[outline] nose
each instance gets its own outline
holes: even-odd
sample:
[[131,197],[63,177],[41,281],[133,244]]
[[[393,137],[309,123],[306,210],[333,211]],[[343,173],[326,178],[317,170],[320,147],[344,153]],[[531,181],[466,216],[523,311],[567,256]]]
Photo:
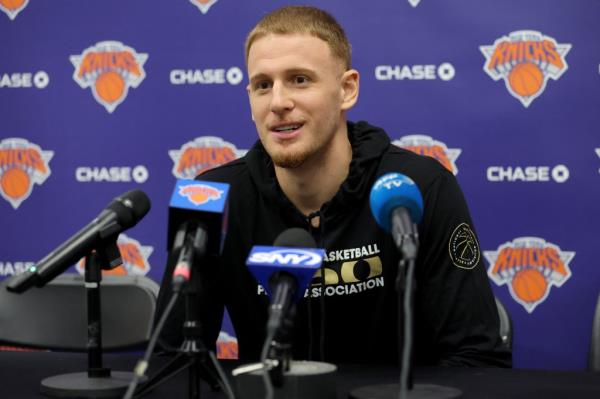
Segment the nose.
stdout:
[[271,111],[277,114],[283,113],[293,109],[294,105],[291,94],[288,88],[286,88],[284,84],[281,84],[276,82],[273,86],[271,91],[272,95],[271,98],[270,107]]

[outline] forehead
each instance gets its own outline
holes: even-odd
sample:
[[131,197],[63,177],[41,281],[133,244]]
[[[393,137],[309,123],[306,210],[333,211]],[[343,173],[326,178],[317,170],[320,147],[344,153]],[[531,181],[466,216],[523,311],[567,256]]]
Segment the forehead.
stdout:
[[342,67],[342,62],[334,57],[328,44],[320,38],[307,34],[268,34],[254,41],[248,53],[248,71],[251,78],[253,74],[260,73],[267,73],[281,68],[288,69],[322,69],[330,67]]

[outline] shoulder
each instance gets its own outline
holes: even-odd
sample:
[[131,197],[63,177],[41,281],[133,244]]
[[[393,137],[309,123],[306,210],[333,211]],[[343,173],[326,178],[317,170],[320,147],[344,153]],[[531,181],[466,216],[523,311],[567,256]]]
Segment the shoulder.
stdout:
[[237,184],[248,180],[248,170],[245,157],[240,158],[206,171],[197,176],[195,180],[206,180],[226,183],[231,184]]
[[382,157],[379,170],[379,175],[392,172],[402,173],[412,179],[423,193],[429,191],[433,186],[442,182],[447,182],[454,184],[456,180],[453,174],[437,160],[431,157],[417,154],[411,151],[392,145],[388,149]]

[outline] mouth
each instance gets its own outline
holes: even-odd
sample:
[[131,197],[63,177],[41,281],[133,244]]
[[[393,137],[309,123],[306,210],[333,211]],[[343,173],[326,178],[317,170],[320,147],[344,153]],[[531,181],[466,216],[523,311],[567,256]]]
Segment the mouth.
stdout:
[[270,126],[269,131],[279,140],[291,140],[295,138],[300,135],[302,127],[303,127],[304,123],[289,122],[291,123],[282,123]]
[[289,123],[285,124],[281,124],[275,125],[270,128],[271,131],[275,133],[285,134],[289,134],[294,132],[300,129],[303,125],[303,123]]

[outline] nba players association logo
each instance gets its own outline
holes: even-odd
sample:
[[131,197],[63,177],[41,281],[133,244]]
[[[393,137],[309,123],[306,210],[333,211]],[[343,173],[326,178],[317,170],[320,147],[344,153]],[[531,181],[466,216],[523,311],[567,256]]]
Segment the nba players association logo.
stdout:
[[440,163],[455,175],[459,172],[455,162],[462,150],[460,149],[451,149],[447,147],[445,143],[433,139],[432,137],[424,135],[409,135],[393,141],[392,144],[405,149],[412,151],[418,154],[432,157],[439,161]]
[[211,6],[215,4],[218,0],[189,0],[192,4],[196,6],[203,14],[206,14],[211,7]]
[[103,41],[85,49],[81,55],[70,56],[70,60],[75,68],[73,78],[83,89],[90,88],[96,101],[105,107],[108,112],[112,113],[118,105],[126,99],[130,87],[137,88],[146,76],[143,67],[149,54],[138,53],[132,48],[117,41]]
[[49,162],[54,155],[53,151],[44,151],[37,145],[21,138],[10,138],[0,141],[0,195],[6,200],[16,209],[30,196],[34,184],[42,185],[51,173],[49,166]]
[[552,286],[561,287],[571,276],[571,271],[569,265],[576,252],[562,250],[556,245],[537,237],[518,237],[499,246],[496,251],[484,251],[484,255],[490,264],[488,275],[493,282],[500,286],[506,284],[513,299],[524,307],[527,312],[532,313],[537,306],[546,300]]
[[[150,270],[150,266],[148,260],[154,249],[152,246],[143,246],[138,240],[131,238],[124,234],[120,234],[117,240],[117,246],[118,246],[123,264],[111,270],[103,270],[101,275],[126,276],[124,275],[137,276],[145,276]],[[76,266],[76,270],[82,275],[84,275],[85,268],[84,263],[84,259],[81,259]]]
[[483,69],[493,80],[497,81],[503,78],[510,94],[517,98],[526,107],[544,92],[549,78],[557,81],[568,68],[565,57],[571,48],[571,44],[559,44],[556,40],[537,31],[527,30],[513,32],[496,40],[493,45],[479,47],[486,59]]
[[175,177],[182,179],[193,179],[201,173],[205,171],[233,160],[244,155],[248,150],[238,150],[235,145],[215,136],[201,136],[182,145],[179,150],[170,150],[169,154],[174,163],[172,172]]
[[19,13],[29,4],[29,0],[0,0],[0,10],[7,14],[8,17],[13,21]]

